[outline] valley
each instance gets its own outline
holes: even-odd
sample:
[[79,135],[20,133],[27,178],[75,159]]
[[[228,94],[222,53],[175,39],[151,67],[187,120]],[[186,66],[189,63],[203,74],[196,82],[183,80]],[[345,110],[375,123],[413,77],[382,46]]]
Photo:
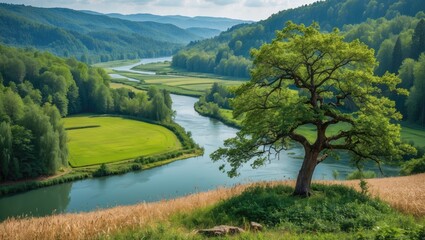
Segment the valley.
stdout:
[[277,239],[425,240],[425,65],[425,5],[422,0],[363,0],[249,1],[88,1],[6,0],[0,4],[0,239]]

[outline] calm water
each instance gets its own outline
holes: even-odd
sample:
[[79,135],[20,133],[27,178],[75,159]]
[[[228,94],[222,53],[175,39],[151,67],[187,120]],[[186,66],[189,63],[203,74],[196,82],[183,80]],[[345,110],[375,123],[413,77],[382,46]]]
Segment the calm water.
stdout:
[[[192,132],[193,137],[197,143],[205,148],[205,155],[175,162],[158,168],[116,176],[111,176],[102,178],[90,179],[43,188],[7,197],[0,198],[0,220],[13,216],[29,215],[40,216],[62,212],[72,212],[89,211],[94,209],[112,207],[118,205],[128,205],[140,202],[146,202],[172,198],[206,190],[214,189],[220,186],[229,186],[239,183],[244,183],[252,181],[288,179],[294,179],[301,165],[302,150],[297,147],[286,152],[282,152],[279,157],[260,169],[253,170],[248,166],[244,166],[239,177],[231,179],[225,174],[219,171],[218,166],[222,163],[213,163],[208,155],[223,144],[223,140],[235,136],[236,130],[226,126],[215,120],[203,117],[194,111],[193,106],[197,99],[183,96],[172,95],[173,103],[173,108],[177,113],[175,121],[187,130]],[[347,157],[337,161],[328,159],[316,168],[314,179],[333,179],[332,170],[339,170],[339,178],[344,179],[346,175],[354,170]],[[384,172],[389,175],[397,174],[397,169],[386,167]]]

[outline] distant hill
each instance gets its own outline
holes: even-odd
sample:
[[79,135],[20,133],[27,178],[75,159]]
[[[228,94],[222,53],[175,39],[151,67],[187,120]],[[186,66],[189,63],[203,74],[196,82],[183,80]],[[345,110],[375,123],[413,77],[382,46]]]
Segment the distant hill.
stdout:
[[79,59],[88,62],[95,62],[116,59],[169,55],[188,43],[202,38],[190,31],[168,24],[152,22],[137,22],[108,17],[109,16],[90,14],[65,8],[40,8],[21,5],[6,4],[0,3],[0,42],[10,45],[22,47],[30,47],[50,51],[61,56],[75,56]]
[[151,21],[161,23],[165,23],[172,24],[179,27],[184,29],[191,28],[203,28],[216,29],[222,31],[224,31],[233,26],[244,23],[252,23],[252,21],[239,20],[235,19],[226,18],[210,17],[199,16],[195,17],[191,17],[176,15],[172,15],[164,16],[149,14],[141,13],[143,14],[137,14],[125,15],[116,13],[106,14],[111,17],[117,18],[134,21],[140,21],[142,22],[147,21]]
[[187,28],[186,31],[195,35],[205,38],[211,38],[217,36],[221,33],[221,31],[216,29],[205,28],[191,27],[192,28]]

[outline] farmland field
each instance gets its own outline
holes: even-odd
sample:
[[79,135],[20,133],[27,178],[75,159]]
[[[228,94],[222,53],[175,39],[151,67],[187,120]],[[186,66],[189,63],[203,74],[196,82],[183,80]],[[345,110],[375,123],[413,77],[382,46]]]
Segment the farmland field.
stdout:
[[119,60],[106,62],[102,62],[94,64],[91,66],[102,68],[106,68],[117,67],[129,65],[138,63],[141,60],[137,59],[131,59],[129,60]]
[[146,92],[146,91],[135,88],[129,85],[124,84],[120,83],[110,83],[110,88],[114,89],[123,88],[129,89],[133,91],[134,92]]
[[159,75],[145,75],[136,73],[122,72],[116,72],[123,76],[136,79],[142,82],[139,83],[130,81],[116,80],[113,81],[121,83],[128,85],[135,86],[142,89],[148,89],[152,85],[160,89],[165,89],[173,93],[185,95],[199,96],[202,95],[205,90],[211,87],[213,83],[217,82],[218,83],[227,86],[237,86],[243,83],[243,81],[237,80],[227,80],[218,78],[210,77],[179,76]]
[[120,79],[114,79],[113,82],[132,86],[137,88],[146,90],[152,85],[160,89],[164,89],[172,93],[191,96],[199,96],[203,94],[205,90],[211,87],[213,83],[217,82],[218,83],[227,86],[238,86],[247,80],[245,79],[226,77],[212,74],[202,73],[188,72],[181,69],[177,69],[172,67],[169,62],[161,62],[159,63],[142,64],[132,69],[136,70],[156,72],[158,74],[152,75],[144,74],[126,71],[112,71],[115,73],[125,77],[139,80],[141,82],[128,81]]
[[65,118],[65,126],[67,130],[69,153],[69,161],[72,167],[78,167],[119,161],[134,158],[140,156],[144,156],[158,154],[176,150],[181,148],[181,144],[173,132],[161,126],[134,120],[125,119],[120,117],[110,117],[94,115],[80,115],[77,116]]

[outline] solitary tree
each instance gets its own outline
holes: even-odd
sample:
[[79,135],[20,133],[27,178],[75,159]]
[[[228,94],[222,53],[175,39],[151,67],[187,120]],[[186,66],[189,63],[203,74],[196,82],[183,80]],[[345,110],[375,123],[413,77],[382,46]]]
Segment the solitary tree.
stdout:
[[[233,104],[235,116],[243,115],[242,127],[236,137],[225,140],[224,147],[215,151],[211,156],[214,161],[225,159],[231,167],[227,172],[230,177],[238,175],[237,169],[243,164],[252,160],[251,166],[255,168],[264,164],[269,156],[287,148],[290,141],[298,142],[304,149],[305,157],[297,178],[294,195],[309,196],[312,176],[316,166],[337,150],[345,150],[353,153],[355,161],[370,159],[379,162],[400,157],[403,153],[413,151],[413,148],[402,143],[400,139],[400,125],[393,123],[402,117],[395,109],[393,101],[381,95],[381,89],[386,88],[406,95],[407,91],[395,87],[401,81],[393,74],[386,74],[381,77],[374,75],[374,70],[377,65],[373,51],[359,41],[345,42],[337,30],[330,33],[320,33],[318,25],[314,24],[308,27],[288,22],[285,28],[277,33],[277,37],[272,42],[252,51],[254,62],[251,81],[241,86],[237,91]],[[302,131],[306,126],[315,127],[315,138],[309,138]],[[355,103],[355,110],[350,112],[343,109],[344,103]],[[226,162],[220,168],[226,168]]]

